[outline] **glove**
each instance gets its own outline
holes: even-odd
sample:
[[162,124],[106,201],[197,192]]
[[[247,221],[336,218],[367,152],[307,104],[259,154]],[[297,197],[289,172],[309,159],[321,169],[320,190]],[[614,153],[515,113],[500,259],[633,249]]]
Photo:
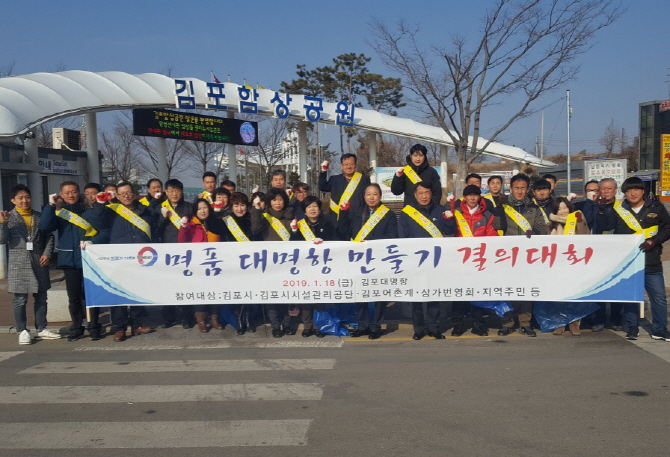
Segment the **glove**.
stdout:
[[161,213],[164,218],[169,218],[170,212],[170,210],[166,207],[161,207]]
[[404,174],[404,169],[405,168],[401,167],[396,170],[396,176],[398,177],[402,177]]
[[645,252],[647,252],[654,248],[657,244],[655,240],[654,240],[650,238],[644,241],[639,247],[639,248]]
[[452,194],[448,196],[447,199],[448,202],[452,202],[455,198],[455,196],[456,195]]
[[340,209],[345,211],[349,209],[350,207],[350,202],[348,201],[340,205]]
[[108,200],[110,200],[110,201],[114,199],[115,198],[116,198],[115,192],[111,191],[110,191],[106,193],[108,194]]
[[453,213],[449,210],[448,210],[443,213],[443,218],[448,220],[454,217]]
[[323,243],[323,239],[319,238],[315,238],[313,242],[313,243],[317,245]]
[[288,189],[287,192],[288,197],[291,198],[293,194],[293,193],[292,189]]
[[326,160],[327,161],[323,161],[321,165],[321,170],[323,171],[327,171],[329,167],[330,163],[330,162]]
[[291,222],[290,226],[292,231],[295,232],[297,231],[298,227],[298,221],[297,219],[293,219]]
[[575,214],[575,215],[577,222],[582,222],[583,218],[581,211],[577,211]]
[[93,244],[92,241],[86,240],[84,241],[80,241],[80,246],[81,250],[85,250],[87,246]]
[[531,237],[534,233],[532,230],[527,230],[525,233],[526,236],[529,240]]
[[161,199],[162,195],[162,193],[158,192],[160,193],[156,193],[154,196],[154,199],[158,199],[157,200]]
[[260,190],[259,186],[257,186],[252,189],[252,194],[260,191]]
[[101,204],[104,204],[109,198],[109,192],[101,192],[96,195],[96,201]]
[[261,204],[261,200],[258,196],[254,198],[253,203],[254,208],[259,209],[260,209]]
[[575,193],[571,193],[566,197],[568,201],[571,201],[577,197],[577,195]]
[[182,217],[180,220],[180,226],[182,227],[186,227],[188,224],[188,218],[186,217]]
[[55,206],[60,197],[58,194],[52,194],[50,195],[49,196],[49,204],[53,206]]
[[215,213],[216,212],[220,212],[223,208],[223,202],[219,201],[220,202],[213,202],[211,205]]

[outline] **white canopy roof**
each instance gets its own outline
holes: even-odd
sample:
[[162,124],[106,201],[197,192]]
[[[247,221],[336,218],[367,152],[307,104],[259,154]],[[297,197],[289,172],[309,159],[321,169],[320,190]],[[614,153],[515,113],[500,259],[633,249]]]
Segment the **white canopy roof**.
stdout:
[[[175,108],[175,79],[163,75],[151,73],[136,75],[120,72],[91,72],[78,70],[53,73],[37,73],[28,75],[0,78],[0,139],[15,137],[44,122],[75,115],[92,112],[138,108]],[[354,124],[357,128],[411,138],[443,145],[454,146],[448,136],[441,128],[417,122],[409,119],[392,116],[367,109],[355,108]],[[542,160],[520,148],[492,142],[485,150],[486,154],[510,160],[543,166],[553,166],[552,162]],[[177,78],[193,83],[193,95],[199,109],[211,103],[205,81],[192,78]],[[257,89],[258,114],[275,115],[275,103],[270,102],[275,95],[274,91],[266,89]],[[240,96],[238,90],[240,86],[234,83],[225,83],[224,96],[219,99],[232,111],[239,111]],[[290,117],[305,120],[304,96],[291,94]],[[320,122],[335,123],[337,103],[324,102]],[[480,138],[478,144],[484,144],[487,140]]]

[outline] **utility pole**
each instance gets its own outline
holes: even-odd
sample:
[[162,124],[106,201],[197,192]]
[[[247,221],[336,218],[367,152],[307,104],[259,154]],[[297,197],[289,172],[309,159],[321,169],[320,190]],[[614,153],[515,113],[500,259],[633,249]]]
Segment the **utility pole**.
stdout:
[[544,160],[544,110],[541,114],[541,130],[540,149],[540,158]]
[[571,192],[571,171],[570,148],[570,124],[571,118],[570,95],[570,91],[568,90],[566,91],[567,95],[567,194],[569,195]]

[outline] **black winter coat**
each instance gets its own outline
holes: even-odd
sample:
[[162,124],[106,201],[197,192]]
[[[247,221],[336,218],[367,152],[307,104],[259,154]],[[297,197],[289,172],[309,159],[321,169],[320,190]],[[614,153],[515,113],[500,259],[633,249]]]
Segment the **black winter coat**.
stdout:
[[[363,212],[352,216],[348,215],[349,211],[341,211],[341,215],[338,226],[338,230],[343,240],[353,240],[367,221],[371,215],[370,211],[366,208]],[[365,240],[389,239],[398,238],[398,218],[394,212],[390,209],[386,214],[366,237]],[[343,217],[345,215],[348,217]]]
[[[442,188],[439,174],[429,164],[427,158],[423,163],[417,167],[412,163],[410,154],[406,158],[407,164],[418,174],[422,182],[429,184],[431,187],[432,201],[435,205],[439,205],[442,195]],[[404,193],[404,205],[408,205],[416,206],[418,204],[414,196],[418,182],[415,185],[405,173],[400,177],[394,174],[391,185],[391,192],[395,195],[400,195]]]
[[[310,223],[306,218],[301,219],[306,221],[312,232],[316,238],[320,238],[325,241],[336,241],[340,240],[337,231],[337,226],[333,223],[332,218],[325,217],[321,214],[315,224]],[[306,241],[299,227],[291,236],[291,241]]]
[[[412,206],[435,224],[443,236],[453,236],[456,231],[456,226],[454,218],[445,221],[443,214],[446,208],[439,205],[436,205],[431,202],[427,207],[422,207],[418,205]],[[426,238],[431,237],[430,233],[410,217],[407,213],[401,212],[398,221],[398,226],[399,238]]]
[[[106,205],[95,202],[92,211],[95,217],[91,222],[96,229],[103,228],[109,228],[109,244],[115,244],[149,243],[153,240],[143,231],[120,216]],[[131,206],[131,210],[149,224],[153,233],[155,225],[155,218],[150,209],[137,201],[134,201]]]
[[[320,191],[325,192],[329,192],[331,200],[337,204],[338,204],[350,180],[346,180],[342,174],[334,175],[327,179],[327,171],[322,171],[319,175],[319,182],[318,186]],[[364,196],[365,189],[370,183],[370,177],[363,175],[356,189],[350,199],[350,207],[349,209],[351,213],[358,213],[365,207]]]

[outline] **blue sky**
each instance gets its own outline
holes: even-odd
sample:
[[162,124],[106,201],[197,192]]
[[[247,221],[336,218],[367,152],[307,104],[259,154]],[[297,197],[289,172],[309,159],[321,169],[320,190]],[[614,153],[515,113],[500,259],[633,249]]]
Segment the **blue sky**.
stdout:
[[[54,70],[58,67],[95,71],[117,70],[131,73],[162,72],[171,67],[172,75],[208,79],[212,70],[222,81],[230,75],[233,81],[278,88],[280,81],[294,78],[296,64],[304,63],[311,67],[329,64],[332,57],[345,52],[364,53],[372,58],[370,70],[393,77],[367,42],[372,38],[367,25],[374,16],[389,25],[401,18],[422,28],[420,38],[425,44],[446,44],[452,33],[464,34],[478,29],[483,11],[492,1],[472,0],[467,2],[439,1],[390,2],[377,0],[328,2],[312,1],[268,1],[246,2],[212,1],[72,1],[64,2],[24,0],[20,2],[3,1],[2,34],[0,41],[0,69],[14,62],[14,75]],[[670,30],[666,25],[670,12],[670,0],[623,0],[628,10],[619,21],[601,33],[592,49],[580,59],[581,69],[575,82],[545,97],[545,146],[549,154],[563,152],[566,144],[565,89],[570,89],[573,112],[571,149],[574,153],[584,149],[594,153],[600,151],[599,140],[612,120],[632,138],[638,131],[638,104],[643,101],[668,98],[668,79]],[[536,135],[540,134],[540,114],[511,127],[499,140],[532,151]],[[484,117],[489,126],[498,125],[502,119]],[[496,109],[503,117],[506,113],[503,106]],[[413,112],[405,111],[400,114],[414,118]]]

